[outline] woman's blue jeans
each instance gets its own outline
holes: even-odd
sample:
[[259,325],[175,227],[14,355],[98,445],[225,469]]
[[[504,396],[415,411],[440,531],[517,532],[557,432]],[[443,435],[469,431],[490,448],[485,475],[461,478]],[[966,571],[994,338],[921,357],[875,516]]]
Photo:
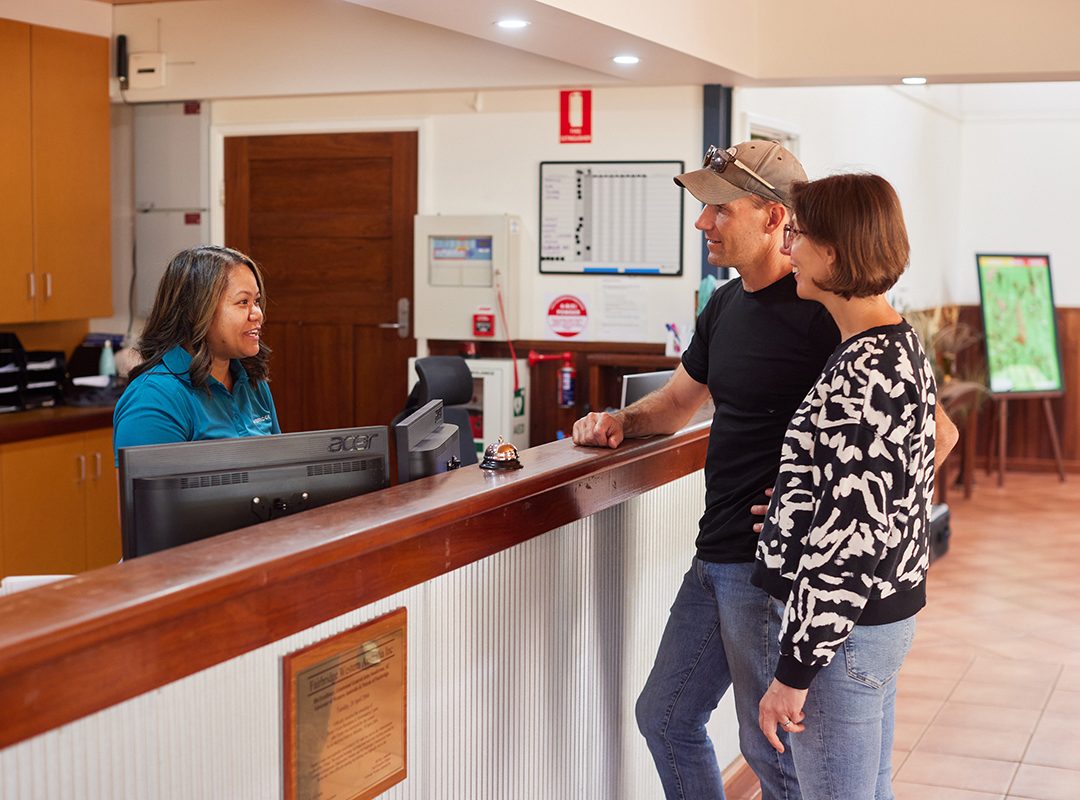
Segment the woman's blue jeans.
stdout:
[[[804,707],[806,731],[791,736],[793,758],[804,800],[894,800],[891,785],[891,756],[893,741],[897,674],[914,638],[915,618],[911,618],[894,623],[875,626],[856,626],[830,664],[818,673],[810,687]],[[773,600],[779,610],[783,605]]]
[[753,563],[717,564],[695,558],[675,599],[652,671],[636,705],[637,724],[646,738],[668,800],[722,800],[724,796],[718,762],[704,725],[729,687],[733,685],[741,751],[762,784],[762,800],[801,800],[787,735],[780,733],[787,752],[782,756],[773,749],[758,728],[758,702],[771,682],[777,661],[780,612],[768,595],[750,583]]

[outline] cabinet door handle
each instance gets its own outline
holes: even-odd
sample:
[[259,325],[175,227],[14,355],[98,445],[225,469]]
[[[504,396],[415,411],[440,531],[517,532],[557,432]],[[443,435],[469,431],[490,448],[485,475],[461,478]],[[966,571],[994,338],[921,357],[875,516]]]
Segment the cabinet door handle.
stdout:
[[29,296],[32,300],[36,295],[36,281],[34,273],[28,273],[28,278]]
[[52,277],[51,273],[47,272],[45,274],[45,298],[49,300],[52,296]]
[[102,455],[99,451],[95,451],[94,454],[95,469],[94,480],[100,480],[102,477]]
[[79,469],[79,473],[78,482],[85,482],[87,475],[87,464],[86,455],[81,454],[76,457]]

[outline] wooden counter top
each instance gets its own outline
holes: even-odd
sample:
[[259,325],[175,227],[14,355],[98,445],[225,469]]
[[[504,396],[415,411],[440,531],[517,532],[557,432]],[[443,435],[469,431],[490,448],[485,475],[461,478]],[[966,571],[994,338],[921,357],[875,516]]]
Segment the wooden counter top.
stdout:
[[30,439],[112,427],[113,407],[56,406],[51,408],[46,408],[0,414],[0,444],[15,442]]
[[574,447],[568,439],[521,451],[522,471],[489,474],[474,466],[370,494],[83,574],[64,581],[0,599],[0,748],[18,742],[436,577],[611,506],[700,469],[704,463],[710,416],[701,412],[687,428],[674,435],[629,441],[616,450]]

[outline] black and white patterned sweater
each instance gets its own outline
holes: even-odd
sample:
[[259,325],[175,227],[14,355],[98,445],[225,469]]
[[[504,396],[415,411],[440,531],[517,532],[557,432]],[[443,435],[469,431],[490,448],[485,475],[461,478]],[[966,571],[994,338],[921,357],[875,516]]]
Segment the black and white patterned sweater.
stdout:
[[828,665],[855,625],[883,624],[909,618],[925,604],[929,517],[933,485],[936,387],[931,367],[913,330],[903,322],[870,329],[840,344],[790,422],[785,438],[779,473],[758,547],[754,583],[785,604],[776,679],[789,686],[806,689],[820,669]]

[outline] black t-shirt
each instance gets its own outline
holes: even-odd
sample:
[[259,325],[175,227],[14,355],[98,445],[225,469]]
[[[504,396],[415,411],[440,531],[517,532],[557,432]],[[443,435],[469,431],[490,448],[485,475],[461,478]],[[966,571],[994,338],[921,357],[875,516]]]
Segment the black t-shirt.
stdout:
[[761,520],[750,515],[750,505],[767,501],[763,490],[772,487],[778,472],[781,447],[790,419],[823,370],[825,362],[839,343],[839,332],[823,305],[798,298],[794,276],[789,275],[756,292],[746,292],[738,277],[718,289],[699,316],[693,338],[681,361],[691,378],[707,385],[715,405],[706,461],[706,505],[696,542],[698,558],[715,563],[754,562],[757,537],[751,525]]

